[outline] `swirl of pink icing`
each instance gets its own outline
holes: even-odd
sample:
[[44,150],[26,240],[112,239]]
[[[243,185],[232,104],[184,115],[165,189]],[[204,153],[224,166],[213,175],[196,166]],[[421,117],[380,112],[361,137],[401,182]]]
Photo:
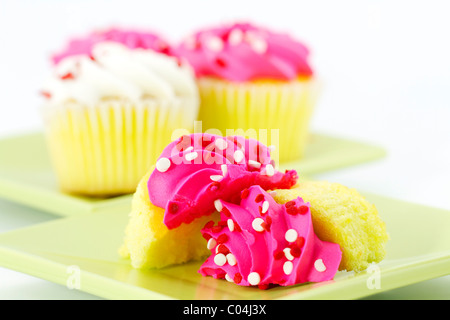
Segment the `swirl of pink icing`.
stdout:
[[342,254],[338,244],[321,241],[315,234],[313,229],[309,204],[298,198],[283,205],[276,203],[272,197],[259,186],[253,186],[246,190],[242,191],[240,204],[235,204],[224,201],[220,201],[222,207],[221,219],[216,226],[213,221],[206,224],[202,231],[203,236],[209,241],[207,245],[213,254],[204,262],[199,271],[202,275],[217,278],[223,278],[242,286],[257,285],[264,289],[273,284],[285,286],[308,282],[318,282],[331,280],[337,271],[340,263]]
[[273,32],[267,29],[254,26],[248,23],[240,23],[231,25],[218,27],[200,31],[188,38],[175,49],[178,55],[185,58],[193,67],[198,77],[205,76],[212,76],[233,81],[248,81],[260,79],[267,79],[291,80],[301,76],[310,77],[313,73],[308,61],[309,51],[305,45],[286,34]]
[[120,43],[131,49],[141,48],[144,49],[150,49],[157,52],[168,54],[170,54],[172,50],[169,44],[158,35],[156,33],[132,30],[123,30],[115,28],[113,28],[103,31],[95,31],[84,37],[76,38],[69,41],[66,47],[63,51],[52,56],[53,63],[56,64],[66,57],[76,55],[87,55],[92,57],[92,48],[98,43],[108,41]]
[[186,135],[168,145],[157,160],[155,168],[151,174],[147,183],[149,196],[152,203],[157,206],[165,209],[164,224],[170,229],[175,228],[183,223],[189,223],[198,217],[211,214],[218,209],[215,204],[220,199],[231,202],[240,201],[240,191],[253,185],[259,185],[265,190],[278,188],[283,189],[291,188],[298,180],[297,172],[293,170],[284,173],[277,171],[274,167],[274,162],[270,157],[270,149],[255,139],[246,139],[240,136],[224,137],[217,135],[196,133],[190,135]]

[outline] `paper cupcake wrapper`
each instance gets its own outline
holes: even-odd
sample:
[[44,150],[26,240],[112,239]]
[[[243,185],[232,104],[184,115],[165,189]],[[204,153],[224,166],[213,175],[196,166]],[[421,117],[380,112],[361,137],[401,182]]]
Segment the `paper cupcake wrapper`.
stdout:
[[201,103],[199,115],[204,130],[211,129],[216,129],[226,135],[230,132],[242,132],[248,137],[255,138],[267,145],[272,145],[276,147],[272,154],[272,158],[277,159],[282,163],[299,159],[303,156],[308,137],[309,123],[317,95],[317,85],[315,81],[297,80],[289,82],[262,82],[232,83],[227,81],[208,78],[201,78],[198,82],[201,98]]
[[166,145],[171,142],[173,131],[182,128],[192,132],[192,127],[197,115],[196,110],[196,101],[179,99],[171,102],[158,102],[151,100],[134,103],[118,101],[105,101],[93,106],[83,106],[76,103],[69,103],[63,106],[44,106],[44,113],[47,141],[50,154],[60,185],[63,191],[72,193],[104,196],[134,192],[139,181],[154,163]]

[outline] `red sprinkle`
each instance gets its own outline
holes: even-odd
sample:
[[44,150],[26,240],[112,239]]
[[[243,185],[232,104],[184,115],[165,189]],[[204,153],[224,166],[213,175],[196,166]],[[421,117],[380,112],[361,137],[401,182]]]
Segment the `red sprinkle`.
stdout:
[[265,230],[268,232],[270,232],[270,224],[266,223],[268,222],[265,222],[261,223],[261,225],[264,229]]
[[240,273],[236,273],[234,277],[234,279],[233,279],[236,284],[239,284],[242,280],[243,279],[241,274]]
[[203,234],[202,235],[205,240],[208,240],[213,237],[209,234],[205,233]]
[[309,209],[308,206],[305,205],[301,205],[298,209],[298,213],[302,214],[306,214],[307,213]]
[[39,93],[45,97],[45,98],[50,99],[52,95],[50,95],[52,94],[46,91],[42,91]]
[[267,284],[259,284],[258,287],[259,289],[264,290],[270,289],[269,288],[269,286],[271,285]]
[[210,221],[209,221],[204,225],[204,229],[209,229],[213,227],[214,225],[214,221],[212,220]]
[[221,213],[222,213],[227,217],[231,217],[231,213],[230,213],[229,209],[228,209],[225,207],[223,207]]
[[297,246],[293,246],[290,251],[291,255],[294,257],[300,257],[301,253],[301,249]]
[[288,208],[294,206],[295,206],[296,202],[295,204],[295,201],[290,201],[286,203],[285,202],[285,207]]
[[222,221],[222,220],[218,222],[218,225],[222,227],[223,227],[227,226],[227,221]]
[[238,223],[234,221],[234,231],[239,232],[243,231],[242,230],[238,224],[236,224]]
[[298,213],[297,208],[298,207],[292,206],[286,208],[286,212],[291,215],[296,215]]
[[66,73],[66,74],[61,76],[60,78],[63,80],[75,79],[73,78],[75,78],[73,74],[70,72]]
[[223,233],[218,237],[217,238],[217,243],[222,244],[220,243],[224,243],[228,241],[228,236],[224,233]]
[[273,254],[275,260],[279,260],[285,257],[285,253],[282,251],[278,251],[274,252],[274,256]]
[[303,246],[305,243],[305,239],[303,237],[299,236],[296,241],[295,243],[299,248],[303,247]]
[[245,199],[247,198],[249,194],[249,190],[248,189],[244,189],[241,193],[241,199]]
[[179,140],[177,144],[176,145],[177,150],[182,151],[186,149],[190,146],[191,146],[191,138],[189,136],[185,135],[183,135]]
[[217,253],[221,253],[225,255],[228,255],[226,254],[230,253],[230,251],[225,245],[221,244],[218,246]]
[[213,233],[217,233],[221,231],[222,231],[223,227],[219,225],[215,226],[214,225],[211,229],[211,230]]
[[223,59],[219,58],[216,59],[216,64],[221,67],[223,68],[226,67],[227,64],[226,63]]
[[170,213],[176,213],[178,211],[179,207],[177,203],[172,203],[174,202],[170,203],[168,209]]
[[263,201],[264,199],[264,195],[262,194],[258,194],[255,199],[255,203],[256,201],[257,203]]

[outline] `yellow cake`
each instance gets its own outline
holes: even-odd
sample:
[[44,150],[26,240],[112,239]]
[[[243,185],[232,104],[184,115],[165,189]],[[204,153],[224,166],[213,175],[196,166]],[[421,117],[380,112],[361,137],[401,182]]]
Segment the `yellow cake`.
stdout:
[[129,218],[129,222],[126,228],[124,243],[119,252],[123,258],[130,258],[133,268],[159,268],[170,265],[183,263],[192,260],[197,260],[206,256],[210,253],[206,246],[205,240],[202,236],[200,231],[207,222],[215,218],[219,221],[219,215],[203,217],[189,224],[183,224],[178,228],[170,230],[163,224],[164,209],[154,206],[150,201],[147,189],[147,183],[150,172],[141,180],[133,197],[132,204],[132,208]]
[[370,263],[380,262],[386,256],[385,245],[389,237],[386,231],[386,226],[379,216],[376,207],[355,190],[336,183],[307,181],[300,183],[294,188],[287,190],[277,190],[274,199],[279,203],[283,204],[297,197],[301,197],[305,202],[310,202],[312,219],[315,233],[321,240],[339,244],[342,251],[342,258],[339,270],[361,271],[366,269]]

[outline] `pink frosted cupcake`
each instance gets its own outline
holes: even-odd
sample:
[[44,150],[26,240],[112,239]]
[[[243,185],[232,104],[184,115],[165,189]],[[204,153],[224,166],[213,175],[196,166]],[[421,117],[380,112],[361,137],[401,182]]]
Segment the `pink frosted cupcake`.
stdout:
[[187,60],[193,67],[196,73],[201,99],[199,117],[205,130],[214,128],[227,135],[233,133],[225,130],[242,129],[236,133],[260,140],[268,145],[275,145],[274,158],[284,162],[300,159],[303,155],[307,140],[310,119],[316,97],[317,86],[315,77],[309,62],[309,50],[305,45],[286,34],[276,32],[246,23],[242,23],[201,30],[189,37],[177,47],[177,54]]
[[179,59],[170,55],[171,49],[167,42],[153,33],[113,29],[105,31],[92,33],[86,37],[70,41],[66,49],[52,57],[54,63],[52,73],[42,86],[42,91],[46,98],[44,105],[45,124],[49,148],[61,189],[66,192],[96,196],[107,196],[134,192],[141,177],[147,172],[163,149],[172,139],[173,130],[184,128],[191,131],[198,112],[198,93],[193,72],[189,64],[180,64]]

